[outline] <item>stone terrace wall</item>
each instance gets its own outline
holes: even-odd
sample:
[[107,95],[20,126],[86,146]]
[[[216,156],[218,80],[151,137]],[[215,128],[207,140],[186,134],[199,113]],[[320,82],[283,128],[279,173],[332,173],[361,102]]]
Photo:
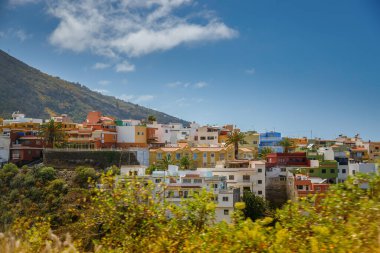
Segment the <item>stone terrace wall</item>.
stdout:
[[43,153],[43,162],[46,166],[50,166],[59,169],[74,169],[79,166],[87,166],[92,167],[96,169],[104,169],[113,165],[119,166],[122,165],[139,165],[135,152],[131,151],[111,150],[70,150],[50,149],[46,149]]

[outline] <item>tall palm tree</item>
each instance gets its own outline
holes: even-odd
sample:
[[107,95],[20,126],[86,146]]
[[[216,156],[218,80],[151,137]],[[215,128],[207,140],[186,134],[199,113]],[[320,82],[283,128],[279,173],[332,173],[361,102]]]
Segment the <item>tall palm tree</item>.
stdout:
[[164,170],[164,171],[168,170],[169,165],[173,165],[174,163],[174,162],[171,158],[170,156],[165,156],[160,162],[159,160],[158,168],[159,166],[160,170]]
[[238,158],[239,152],[239,144],[243,144],[246,143],[244,139],[245,139],[245,134],[236,130],[234,130],[228,137],[226,143],[227,147],[229,145],[234,145],[235,160],[239,159]]
[[44,146],[53,147],[59,147],[64,141],[64,134],[62,130],[62,124],[58,122],[57,124],[53,119],[48,122],[41,125],[40,132],[40,136],[43,137],[44,142]]
[[293,146],[292,141],[291,143],[290,139],[285,137],[285,138],[282,139],[279,144],[284,148],[284,153],[288,153],[290,148],[291,147]]
[[261,149],[259,153],[259,155],[260,159],[265,160],[266,160],[268,154],[274,153],[273,152],[272,148],[268,147],[265,147]]

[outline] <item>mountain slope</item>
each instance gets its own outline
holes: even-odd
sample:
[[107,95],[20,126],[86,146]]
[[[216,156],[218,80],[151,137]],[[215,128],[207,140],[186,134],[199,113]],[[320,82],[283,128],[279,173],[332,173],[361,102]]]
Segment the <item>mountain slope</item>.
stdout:
[[9,118],[13,111],[19,111],[25,113],[28,117],[43,118],[48,118],[52,115],[66,113],[76,122],[82,122],[85,118],[88,112],[93,110],[100,111],[105,115],[114,116],[120,119],[143,119],[150,115],[154,115],[160,123],[179,122],[187,125],[188,122],[172,116],[109,96],[103,95],[77,83],[71,83],[49,75],[29,66],[4,52],[0,49],[0,117]]

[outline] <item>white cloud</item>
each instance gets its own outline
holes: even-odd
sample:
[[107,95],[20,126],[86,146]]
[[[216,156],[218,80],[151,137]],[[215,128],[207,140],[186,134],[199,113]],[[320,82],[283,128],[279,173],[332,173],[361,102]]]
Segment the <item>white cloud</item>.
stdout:
[[100,69],[105,69],[110,67],[110,64],[98,62],[99,63],[95,63],[92,68],[95,69],[99,70]]
[[6,31],[0,31],[0,38],[15,38],[22,42],[23,42],[28,39],[32,37],[32,36],[33,35],[29,34],[22,29],[17,29],[11,28]]
[[252,75],[256,73],[256,72],[255,68],[250,68],[252,69],[248,69],[244,72],[247,74]]
[[205,82],[198,82],[194,84],[194,87],[197,88],[203,88],[207,86],[208,84]]
[[110,81],[108,80],[101,80],[97,83],[103,86],[106,86],[110,84]]
[[197,83],[184,82],[176,81],[178,82],[174,82],[166,84],[166,87],[171,88],[191,88],[189,87],[196,88],[203,88],[209,85],[207,83],[203,81],[195,82]]
[[135,71],[135,66],[127,61],[123,61],[123,62],[118,64],[115,66],[116,72],[131,72]]
[[112,57],[119,57],[123,55],[130,57],[136,57],[159,51],[164,51],[188,43],[229,39],[236,37],[238,32],[227,26],[214,15],[197,13],[197,18],[203,20],[199,22],[192,21],[190,13],[181,17],[175,14],[175,10],[186,7],[191,4],[194,0],[124,0],[102,1],[83,0],[83,1],[72,0],[60,1],[46,0],[48,4],[49,13],[58,19],[59,23],[51,35],[49,39],[52,44],[58,47],[78,52],[89,50],[97,54]]

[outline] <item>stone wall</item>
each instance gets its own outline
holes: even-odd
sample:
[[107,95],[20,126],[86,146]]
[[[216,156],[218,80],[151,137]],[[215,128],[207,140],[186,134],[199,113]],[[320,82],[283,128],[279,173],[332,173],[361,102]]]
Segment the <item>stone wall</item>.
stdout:
[[79,166],[85,166],[92,167],[96,169],[104,169],[113,165],[119,166],[122,165],[140,165],[136,157],[136,152],[130,151],[112,150],[114,151],[92,150],[70,150],[50,149],[48,150],[44,150],[43,155],[43,162],[45,166],[49,166],[53,167],[57,169],[74,169]]

